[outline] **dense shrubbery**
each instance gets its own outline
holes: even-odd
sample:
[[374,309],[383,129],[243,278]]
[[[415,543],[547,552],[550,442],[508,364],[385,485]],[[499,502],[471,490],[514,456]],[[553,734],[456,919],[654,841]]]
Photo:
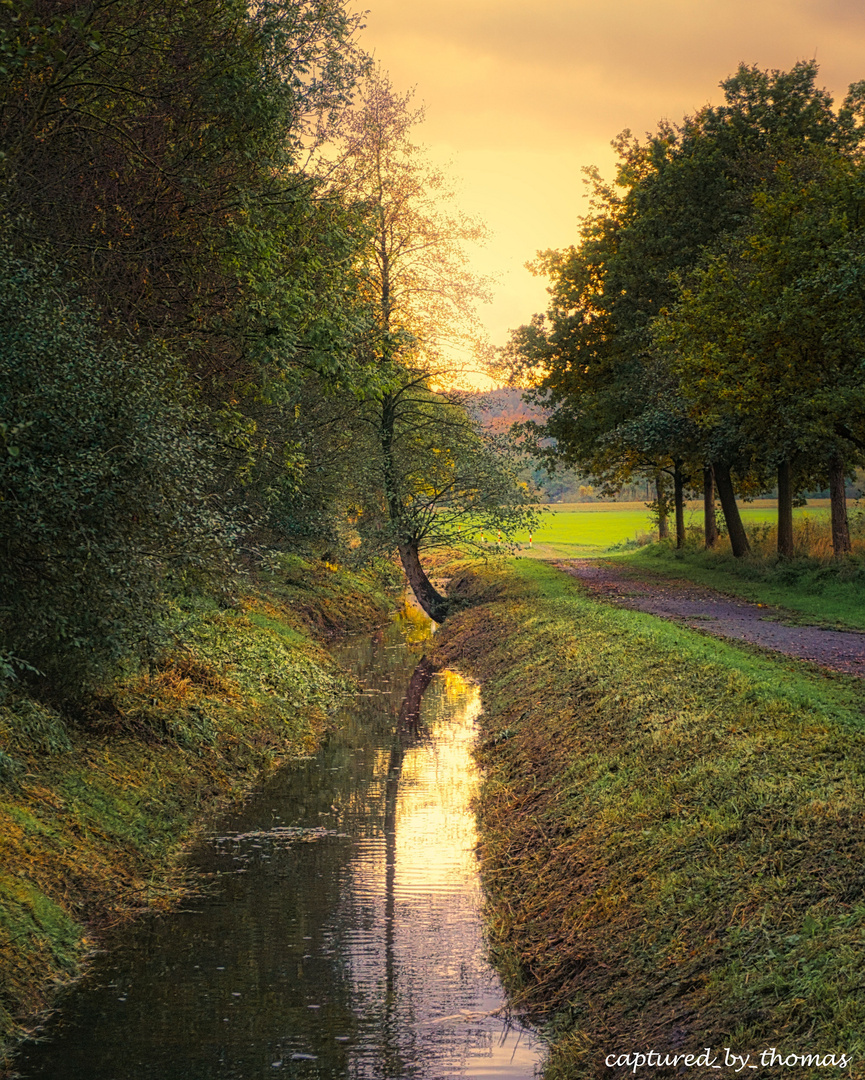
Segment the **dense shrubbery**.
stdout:
[[188,572],[207,570],[218,558],[227,535],[225,522],[207,491],[212,478],[211,447],[199,430],[182,386],[173,375],[171,358],[156,349],[107,337],[86,305],[76,301],[43,256],[21,261],[0,248],[0,546],[0,649],[12,666],[43,672],[52,690],[77,690],[114,671],[121,660],[141,654],[152,643],[155,612],[168,579],[178,584]]

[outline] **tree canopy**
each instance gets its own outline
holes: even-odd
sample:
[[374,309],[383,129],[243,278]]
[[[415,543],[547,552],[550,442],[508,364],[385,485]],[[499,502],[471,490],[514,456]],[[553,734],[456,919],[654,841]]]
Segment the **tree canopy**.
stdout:
[[469,272],[465,243],[482,239],[483,226],[451,208],[446,174],[430,165],[411,134],[421,115],[360,47],[361,17],[342,0],[86,0],[26,0],[0,6],[0,546],[0,674],[27,677],[47,695],[82,694],[159,647],[159,616],[170,593],[253,568],[272,548],[354,560],[410,550],[410,579],[426,582],[418,551],[449,536],[458,513],[516,528],[525,498],[508,459],[435,380],[477,329],[473,306],[485,289]]
[[682,497],[687,486],[717,485],[735,554],[745,554],[748,546],[735,503],[735,486],[747,494],[779,484],[779,553],[792,554],[792,508],[795,492],[831,481],[836,554],[850,550],[843,510],[843,474],[862,459],[859,282],[862,83],[853,85],[839,110],[816,83],[817,65],[807,61],[784,73],[744,66],[721,84],[725,102],[674,124],[664,123],[642,143],[626,132],[614,142],[620,159],[614,185],[607,185],[591,170],[592,210],[583,220],[580,243],[564,252],[541,252],[535,268],[551,278],[549,310],[515,332],[505,359],[518,376],[535,381],[532,399],[553,409],[537,436],[553,440],[545,452],[591,473],[612,489],[636,473],[669,472],[673,476],[679,524],[678,543],[683,543]]

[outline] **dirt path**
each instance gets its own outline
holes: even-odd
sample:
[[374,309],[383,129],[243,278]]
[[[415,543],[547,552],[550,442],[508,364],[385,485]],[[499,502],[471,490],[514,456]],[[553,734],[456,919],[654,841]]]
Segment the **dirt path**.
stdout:
[[710,588],[679,579],[672,579],[651,575],[603,561],[578,559],[557,561],[554,566],[580,579],[594,597],[605,602],[642,611],[681,623],[691,628],[716,636],[749,642],[763,648],[815,663],[831,670],[865,678],[865,633],[825,629],[815,626],[784,624],[789,614],[779,609],[727,596]]

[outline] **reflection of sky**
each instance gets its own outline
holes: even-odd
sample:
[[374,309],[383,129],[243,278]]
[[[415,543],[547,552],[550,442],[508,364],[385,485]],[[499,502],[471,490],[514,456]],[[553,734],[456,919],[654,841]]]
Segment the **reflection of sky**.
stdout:
[[508,1030],[502,1019],[487,1015],[503,1006],[501,992],[485,961],[480,914],[481,901],[474,850],[477,840],[474,817],[469,808],[477,778],[471,755],[475,719],[480,709],[479,691],[448,671],[434,680],[424,696],[421,719],[426,731],[423,739],[407,745],[397,774],[391,765],[390,780],[377,793],[392,805],[385,809],[385,834],[356,845],[347,891],[337,919],[354,929],[341,940],[361,1020],[358,1042],[352,1054],[352,1076],[481,1077],[531,1077],[537,1052],[527,1034]]
[[427,120],[417,135],[439,162],[453,161],[453,173],[463,181],[460,206],[486,220],[494,234],[489,244],[472,255],[477,272],[503,275],[494,304],[482,311],[494,344],[503,344],[507,329],[521,324],[547,305],[543,282],[532,278],[522,266],[539,249],[565,247],[576,241],[577,217],[587,212],[581,169],[594,164],[610,179],[613,158],[609,142],[626,127],[641,135],[666,117],[676,122],[708,102],[720,103],[719,82],[734,72],[740,62],[787,71],[797,60],[818,59],[822,82],[840,99],[851,82],[864,78],[865,6],[858,0],[613,0],[535,0],[529,5],[520,0],[369,0],[363,43],[390,73],[398,89],[417,88],[417,99],[427,106]]
[[297,1080],[421,1080],[532,1077],[536,1057],[526,1034],[500,1045],[504,1022],[485,1015],[502,1005],[501,989],[483,960],[473,823],[467,807],[474,779],[469,750],[478,694],[455,675],[434,677],[423,700],[424,734],[418,739],[395,736],[401,702],[418,658],[395,628],[340,649],[344,665],[356,672],[362,685],[319,754],[279,771],[196,855],[195,864],[211,877],[212,889],[178,911],[124,928],[117,946],[99,958],[50,1023],[45,1043],[27,1046],[18,1064],[24,1080],[248,1080],[284,1076]]

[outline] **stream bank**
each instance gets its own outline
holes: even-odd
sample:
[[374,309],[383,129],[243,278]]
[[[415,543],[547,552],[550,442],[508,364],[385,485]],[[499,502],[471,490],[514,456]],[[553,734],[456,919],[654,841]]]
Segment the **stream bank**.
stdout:
[[[545,564],[517,559],[507,569],[486,570],[460,587],[477,605],[448,621],[437,637],[436,661],[466,671],[482,683],[481,761],[485,776],[478,803],[487,922],[495,958],[517,1007],[547,1026],[555,1043],[544,1074],[547,1080],[572,1080],[633,1074],[623,1056],[636,1053],[702,1054],[707,1047],[756,1056],[774,1047],[786,1057],[846,1057],[842,1075],[863,1077],[865,1014],[861,958],[865,935],[865,694],[860,680],[811,672],[787,658],[764,658],[646,615],[594,603],[573,579]],[[762,1068],[754,1075],[827,1076],[813,1063]],[[711,1064],[692,1060],[689,1077],[718,1076]],[[651,1076],[679,1076],[676,1067],[651,1069]]]
[[62,712],[17,692],[0,703],[0,927],[0,1075],[17,1038],[37,1023],[60,989],[81,974],[82,966],[108,930],[145,911],[172,909],[186,893],[189,884],[177,861],[205,820],[241,799],[281,762],[315,751],[328,724],[328,715],[347,685],[319,640],[384,623],[394,602],[379,580],[285,556],[275,572],[254,591],[226,602],[199,595],[176,601],[166,630],[172,643],[150,671],[134,673],[85,704]]
[[316,754],[279,768],[239,810],[222,819],[189,855],[189,863],[211,886],[173,912],[129,926],[62,1001],[38,1043],[24,1043],[15,1065],[27,1080],[248,1080],[279,1075],[312,1080],[531,1080],[541,1049],[535,1037],[508,1019],[505,995],[485,956],[471,803],[477,776],[471,757],[479,700],[476,687],[451,671],[437,672],[425,657],[431,625],[410,613],[375,634],[336,645],[334,655],[355,682]]

